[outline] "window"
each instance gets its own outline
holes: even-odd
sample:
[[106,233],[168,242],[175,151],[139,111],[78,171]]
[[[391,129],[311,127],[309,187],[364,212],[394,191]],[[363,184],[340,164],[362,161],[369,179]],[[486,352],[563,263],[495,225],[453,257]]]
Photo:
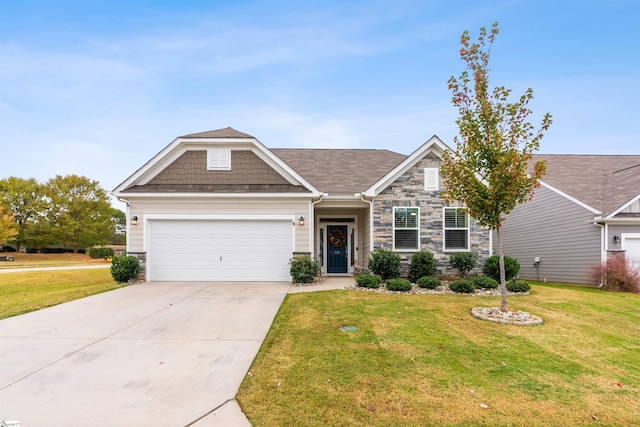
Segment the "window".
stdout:
[[218,148],[214,149],[207,149],[207,170],[231,170],[231,150],[228,148]]
[[439,168],[424,168],[425,184],[425,190],[439,190]]
[[393,207],[394,221],[394,250],[419,250],[419,208],[413,208]]
[[469,217],[465,208],[456,208],[444,207],[444,251],[469,250]]

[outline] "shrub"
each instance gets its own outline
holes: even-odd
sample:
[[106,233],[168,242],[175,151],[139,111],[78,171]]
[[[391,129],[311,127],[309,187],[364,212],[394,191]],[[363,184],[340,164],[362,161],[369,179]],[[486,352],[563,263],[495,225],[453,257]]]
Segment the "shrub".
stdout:
[[16,249],[14,247],[7,245],[4,246],[3,245],[0,251],[1,252],[12,252],[10,253],[16,252]]
[[25,249],[25,253],[32,254],[38,253],[38,248],[28,247],[26,248]]
[[592,269],[591,277],[595,283],[602,282],[605,289],[612,291],[618,291],[640,293],[640,264],[628,260],[621,256],[616,256],[608,259],[607,262]]
[[395,279],[390,279],[386,281],[386,289],[390,291],[409,291],[412,289],[412,285],[410,281],[406,279],[398,278],[393,278]]
[[486,276],[477,276],[471,279],[471,280],[475,288],[490,289],[495,289],[498,287],[499,283],[494,279],[490,277]]
[[467,275],[476,265],[477,261],[477,257],[475,253],[469,252],[459,252],[451,254],[450,259],[450,263],[452,267],[458,270],[460,276],[463,277]]
[[441,285],[441,284],[440,280],[436,277],[432,276],[425,276],[418,279],[417,284],[420,288],[433,289],[434,289]]
[[132,256],[123,256],[119,257],[114,257],[112,260],[111,273],[114,280],[119,283],[125,283],[137,277],[139,273],[139,262],[137,258]]
[[410,282],[416,283],[419,278],[426,276],[435,276],[436,270],[436,264],[432,253],[427,251],[420,251],[413,254],[410,260],[408,278]]
[[[500,282],[499,257],[497,256],[490,256],[485,262],[483,267],[483,271],[484,275],[492,278],[498,282]],[[505,271],[505,281],[509,281],[517,275],[520,269],[520,265],[516,259],[504,255]]]
[[517,280],[513,280],[506,283],[506,287],[509,292],[529,292],[530,290],[530,285],[525,281],[520,280],[516,281]]
[[475,289],[473,283],[469,280],[463,279],[459,279],[449,284],[449,288],[453,291],[457,293],[473,293]]
[[367,288],[379,288],[382,282],[382,278],[377,275],[365,274],[361,274],[356,277],[356,282],[357,286]]
[[291,260],[290,265],[290,272],[292,279],[293,283],[312,283],[319,270],[319,264],[308,256],[300,256],[302,257],[297,257]]
[[58,247],[46,247],[48,248],[43,248],[41,249],[41,253],[46,254],[60,254],[68,252],[66,248]]
[[377,275],[381,276],[382,280],[386,282],[386,280],[400,277],[400,259],[399,255],[389,250],[383,249],[379,249],[372,253],[369,260],[369,267],[370,271]]
[[89,256],[92,258],[106,258],[113,257],[114,255],[114,249],[110,248],[102,247],[98,248],[94,247],[89,250]]

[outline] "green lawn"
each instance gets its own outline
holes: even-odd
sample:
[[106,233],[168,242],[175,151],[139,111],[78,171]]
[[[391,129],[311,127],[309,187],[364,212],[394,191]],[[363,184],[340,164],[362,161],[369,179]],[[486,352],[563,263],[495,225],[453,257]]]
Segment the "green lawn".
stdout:
[[[611,293],[591,288],[541,284],[533,286],[531,295],[509,297],[509,306],[542,316],[544,325],[529,327],[508,326],[477,320],[469,315],[473,306],[499,306],[499,298],[455,295],[388,295],[351,291],[336,291],[288,295],[238,395],[240,404],[254,426],[550,426],[602,425],[615,426],[640,425],[640,295]],[[360,328],[354,332],[343,332],[340,328],[348,325]]]
[[115,283],[111,276],[110,269],[42,271],[0,274],[0,319],[10,317],[99,293],[115,289],[122,286]]

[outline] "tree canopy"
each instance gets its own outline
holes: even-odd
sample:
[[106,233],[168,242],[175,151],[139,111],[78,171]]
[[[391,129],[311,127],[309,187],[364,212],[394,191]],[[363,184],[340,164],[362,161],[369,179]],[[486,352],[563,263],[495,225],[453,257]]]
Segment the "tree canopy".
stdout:
[[44,207],[43,198],[43,186],[33,178],[27,179],[12,177],[0,180],[0,205],[4,207],[6,212],[10,212],[14,215],[17,228],[17,232],[11,240],[16,245],[16,249],[19,251],[21,246],[28,241],[28,229],[37,219],[42,212]]
[[447,189],[446,199],[464,204],[470,214],[479,224],[497,232],[501,272],[502,309],[506,311],[506,289],[504,277],[504,258],[500,230],[506,214],[512,211],[516,205],[531,199],[546,169],[545,163],[540,161],[531,164],[533,152],[539,149],[540,140],[551,124],[551,114],[545,114],[537,130],[527,119],[532,112],[527,105],[533,98],[533,91],[529,88],[517,100],[510,102],[511,89],[500,86],[490,89],[489,82],[489,62],[492,45],[499,31],[497,21],[488,35],[485,27],[481,28],[477,43],[472,43],[468,30],[462,33],[461,40],[460,58],[466,63],[466,68],[458,78],[452,76],[447,84],[452,94],[452,104],[460,111],[456,123],[459,129],[459,136],[454,139],[456,151],[445,153],[442,169],[443,182]]

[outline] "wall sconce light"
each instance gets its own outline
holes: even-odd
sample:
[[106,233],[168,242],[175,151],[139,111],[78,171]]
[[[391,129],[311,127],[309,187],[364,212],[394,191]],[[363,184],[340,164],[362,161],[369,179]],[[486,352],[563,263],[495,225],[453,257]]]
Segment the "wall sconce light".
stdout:
[[131,225],[137,225],[138,223],[138,216],[135,216],[135,215],[131,217]]
[[304,226],[304,224],[305,220],[303,216],[300,216],[298,220],[299,227],[300,226]]
[[615,235],[613,236],[613,240],[615,243],[619,243],[620,241],[621,240],[619,235]]

